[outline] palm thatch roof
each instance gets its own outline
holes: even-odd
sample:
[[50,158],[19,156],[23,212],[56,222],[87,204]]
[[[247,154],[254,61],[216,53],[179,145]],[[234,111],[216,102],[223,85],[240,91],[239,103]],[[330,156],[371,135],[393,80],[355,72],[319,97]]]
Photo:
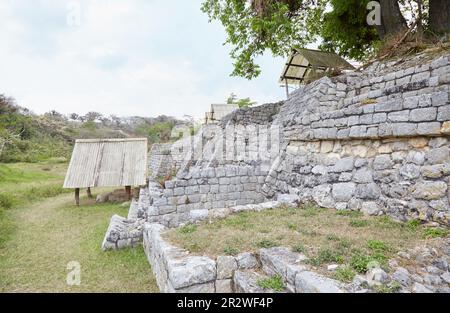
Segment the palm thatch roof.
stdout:
[[69,167],[65,179],[64,188],[112,187],[127,186],[138,186],[146,184],[147,172],[147,138],[127,138],[125,139],[95,139],[77,140],[72,155]]
[[312,78],[318,78],[324,75],[326,72],[338,70],[350,70],[355,68],[340,56],[334,53],[308,49],[295,49],[292,53],[284,67],[278,83],[285,84],[294,84],[299,85]]

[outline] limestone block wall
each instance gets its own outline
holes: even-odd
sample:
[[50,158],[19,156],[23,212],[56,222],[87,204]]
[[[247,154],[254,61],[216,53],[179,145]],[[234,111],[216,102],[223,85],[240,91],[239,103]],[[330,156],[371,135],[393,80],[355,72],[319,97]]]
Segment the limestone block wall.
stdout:
[[166,177],[168,175],[172,172],[175,165],[172,157],[171,148],[171,144],[153,144],[150,151],[149,156],[149,162],[148,160],[149,168],[150,178],[162,177]]
[[[237,165],[227,164],[214,167],[192,167],[189,172],[182,177],[169,181],[165,182],[165,188],[155,192],[150,195],[151,201],[142,205],[148,205],[148,220],[154,222],[158,222],[170,227],[174,227],[184,223],[193,222],[208,218],[210,210],[228,208],[233,206],[251,204],[264,202],[265,197],[261,190],[267,175],[268,171],[261,170],[261,168],[248,165]],[[143,198],[139,201],[146,202],[148,197],[144,191]]]
[[433,220],[448,223],[450,214],[448,183],[450,171],[448,138],[417,137],[408,139],[358,140],[310,141],[312,142],[291,141],[282,160],[268,175],[264,189],[270,193],[279,192],[296,194],[304,201],[313,201],[323,207],[341,209],[360,210],[370,215],[387,214],[401,220],[412,218],[420,218],[424,220]]
[[343,209],[361,210],[372,215],[385,213],[401,220],[418,217],[427,220],[433,220],[448,224],[450,215],[449,196],[450,109],[449,94],[450,70],[449,55],[433,58],[422,54],[411,60],[389,64],[376,64],[362,73],[351,73],[332,79],[324,78],[297,91],[282,107],[274,123],[282,126],[287,147],[273,165],[262,190],[271,196],[279,192],[297,194],[304,200],[313,200],[322,206]]

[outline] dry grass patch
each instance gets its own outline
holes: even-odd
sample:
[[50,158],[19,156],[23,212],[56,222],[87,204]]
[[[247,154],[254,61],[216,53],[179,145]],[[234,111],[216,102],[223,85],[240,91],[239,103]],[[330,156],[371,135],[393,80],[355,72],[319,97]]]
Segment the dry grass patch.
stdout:
[[240,252],[255,251],[261,248],[280,246],[290,247],[294,251],[304,253],[309,257],[309,263],[319,269],[324,269],[327,264],[336,263],[346,268],[337,273],[342,279],[348,281],[354,272],[365,272],[370,261],[378,261],[382,266],[387,264],[387,260],[398,251],[413,247],[427,240],[426,235],[430,231],[415,221],[408,223],[398,223],[386,216],[380,217],[365,217],[360,212],[348,211],[339,211],[319,208],[310,205],[299,208],[288,207],[260,212],[245,212],[230,216],[224,219],[195,226],[189,225],[176,229],[169,230],[163,235],[167,240],[190,251],[194,254],[214,256],[227,254],[234,255]]

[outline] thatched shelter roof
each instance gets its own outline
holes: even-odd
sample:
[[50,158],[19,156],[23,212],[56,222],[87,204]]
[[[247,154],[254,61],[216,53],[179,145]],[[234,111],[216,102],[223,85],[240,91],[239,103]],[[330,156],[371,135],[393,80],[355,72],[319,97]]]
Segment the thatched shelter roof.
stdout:
[[278,83],[285,84],[301,84],[306,80],[312,77],[320,77],[320,75],[328,71],[339,70],[354,69],[354,67],[340,56],[334,53],[320,51],[307,49],[295,49],[292,53],[284,67]]
[[125,139],[93,139],[77,140],[75,145],[70,163],[65,179],[64,188],[110,187],[129,186],[138,186],[146,184],[147,172],[147,138],[127,138]]

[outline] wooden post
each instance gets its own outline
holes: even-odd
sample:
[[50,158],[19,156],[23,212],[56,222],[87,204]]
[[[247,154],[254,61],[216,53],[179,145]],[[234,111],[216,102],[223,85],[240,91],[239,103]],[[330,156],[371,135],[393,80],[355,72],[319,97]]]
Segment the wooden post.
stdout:
[[79,206],[80,202],[80,198],[79,196],[80,192],[80,188],[75,188],[75,201],[77,206]]
[[90,187],[88,187],[87,190],[87,195],[89,199],[92,199],[93,198]]
[[131,198],[131,186],[126,186],[125,189],[127,197],[127,198],[130,202]]

